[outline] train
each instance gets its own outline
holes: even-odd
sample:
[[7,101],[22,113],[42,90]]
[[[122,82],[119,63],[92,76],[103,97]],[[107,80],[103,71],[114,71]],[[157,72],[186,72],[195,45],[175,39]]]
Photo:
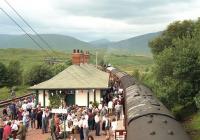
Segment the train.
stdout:
[[192,140],[189,136],[185,131],[180,123],[176,119],[168,109],[156,98],[151,90],[147,87],[138,82],[135,78],[124,72],[116,68],[109,66],[106,71],[110,73],[110,80],[113,81],[118,82],[119,86],[123,89],[123,93],[125,102],[125,128],[127,132],[126,135],[126,140]]

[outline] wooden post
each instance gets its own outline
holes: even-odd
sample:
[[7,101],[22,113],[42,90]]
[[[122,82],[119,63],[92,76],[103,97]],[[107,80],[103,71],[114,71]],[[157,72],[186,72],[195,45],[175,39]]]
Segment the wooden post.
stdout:
[[40,91],[36,90],[35,98],[36,100],[36,104],[35,102],[36,106],[39,102],[39,92]]
[[43,90],[43,105],[45,109],[45,90]]
[[89,108],[89,101],[90,103],[89,99],[90,101],[89,96],[89,89],[87,92],[87,105]]
[[97,57],[98,54],[96,50],[96,67],[97,69],[98,61],[98,55]]
[[96,91],[95,88],[93,94],[94,92],[94,102],[96,102]]

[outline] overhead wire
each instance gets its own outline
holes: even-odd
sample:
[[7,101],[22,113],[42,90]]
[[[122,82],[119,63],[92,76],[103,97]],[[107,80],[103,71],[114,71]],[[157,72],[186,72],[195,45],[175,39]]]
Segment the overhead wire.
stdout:
[[7,5],[18,15],[18,18],[19,16],[21,20],[31,29],[42,42],[52,51],[55,56],[56,53],[51,46],[42,36],[38,34],[36,30],[34,29],[33,28],[19,13],[20,12],[16,12],[18,11],[6,0],[4,0]]
[[8,17],[22,30],[35,44],[36,45],[41,49],[49,55],[47,56],[51,56],[48,51],[43,48],[33,37],[30,36],[32,35],[30,35],[18,24],[16,20],[9,15],[1,6],[0,9],[7,17]]

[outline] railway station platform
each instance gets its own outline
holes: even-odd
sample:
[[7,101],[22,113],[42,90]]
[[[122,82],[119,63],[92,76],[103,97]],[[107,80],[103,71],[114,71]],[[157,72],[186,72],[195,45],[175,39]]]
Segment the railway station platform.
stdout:
[[[29,128],[28,130],[26,139],[29,140],[51,140],[51,136],[50,131],[48,133],[42,134],[42,130],[40,129],[35,129]],[[94,138],[94,140],[104,140],[106,139],[106,135],[104,135],[102,131],[100,132],[101,136],[95,136],[95,130],[92,131],[91,132],[90,130],[89,135],[92,135]],[[125,129],[123,125],[123,120],[118,120],[120,121],[117,121],[117,127],[118,125],[117,130],[123,130]],[[75,140],[80,140],[79,135],[80,134],[72,134],[72,136],[75,136],[73,137],[77,139]],[[114,140],[114,139],[113,135],[110,139],[110,140]],[[68,140],[67,138],[66,140]]]

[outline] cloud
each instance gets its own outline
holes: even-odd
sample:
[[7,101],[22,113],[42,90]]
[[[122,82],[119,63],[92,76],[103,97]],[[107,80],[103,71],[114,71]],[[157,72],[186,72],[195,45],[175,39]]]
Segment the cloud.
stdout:
[[[177,1],[171,0],[162,0],[164,1],[158,0],[107,0],[78,0],[72,2],[64,1],[66,0],[61,0],[57,3],[55,3],[55,6],[69,14],[81,16],[104,17],[103,18],[119,19],[119,20],[132,18],[139,17],[158,16],[156,15],[168,14],[165,12],[169,12],[172,13],[172,11],[182,10],[186,10],[185,9],[179,8],[186,4],[190,4],[190,2],[194,3],[195,0],[175,0]],[[171,9],[171,7],[173,8],[175,9]],[[192,10],[191,8],[188,9]]]
[[[12,0],[8,0],[27,21],[40,33],[55,33],[62,34],[71,35],[80,39],[85,40],[93,40],[101,38],[107,38],[111,40],[119,40],[150,32],[154,32],[164,30],[168,24],[176,20],[191,19],[195,19],[199,16],[200,10],[199,11],[200,3],[198,0],[128,0],[58,0],[28,0],[20,0],[16,1]],[[6,32],[10,34],[17,32],[14,27],[18,28],[0,11],[0,33],[4,33]],[[0,6],[10,13],[25,29],[28,29],[20,20],[3,1],[0,1]]]

